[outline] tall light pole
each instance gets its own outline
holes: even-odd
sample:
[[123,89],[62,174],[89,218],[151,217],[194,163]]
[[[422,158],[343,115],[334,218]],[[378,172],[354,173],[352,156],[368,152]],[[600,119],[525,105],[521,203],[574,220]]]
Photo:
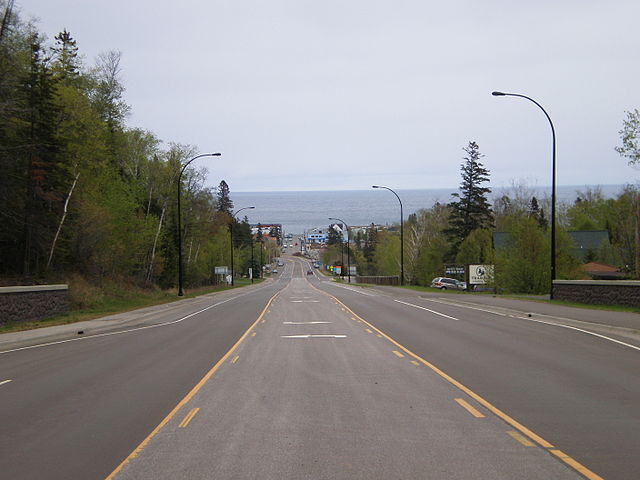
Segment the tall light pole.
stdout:
[[264,262],[263,255],[264,239],[262,233],[262,229],[261,224],[258,224],[258,234],[260,241],[260,267],[259,271],[260,273],[260,277],[258,278],[263,278],[263,268]]
[[231,263],[231,285],[234,286],[234,259],[233,236],[233,225],[236,219],[237,214],[244,210],[249,209],[254,209],[256,206],[251,206],[247,207],[243,207],[232,214],[230,225],[230,241]]
[[177,215],[178,219],[177,223],[178,235],[178,277],[179,275],[178,284],[178,296],[184,296],[183,281],[183,272],[182,249],[182,240],[181,217],[181,178],[185,170],[190,163],[199,158],[207,156],[221,156],[221,153],[207,153],[205,154],[197,155],[184,164],[178,176],[177,189]]
[[348,283],[352,283],[350,281],[350,257],[349,236],[349,228],[347,224],[342,220],[336,217],[330,217],[327,219],[341,222],[346,228],[347,230],[347,246],[348,268]]
[[251,230],[251,268],[250,266],[251,272],[251,282],[253,285],[254,281],[254,243],[253,234]]
[[403,229],[403,206],[400,198],[396,192],[388,187],[375,185],[371,188],[378,189],[385,189],[391,191],[395,195],[399,202],[400,206],[400,229],[401,243],[400,248],[401,266],[400,285],[404,285],[404,252]]
[[554,125],[550,117],[544,108],[535,100],[525,95],[513,93],[506,93],[498,91],[493,91],[492,96],[510,96],[523,98],[533,103],[542,110],[550,125],[552,136],[552,182],[551,205],[551,267],[550,299],[553,299],[553,282],[556,278],[556,222],[555,218],[556,212],[556,137]]

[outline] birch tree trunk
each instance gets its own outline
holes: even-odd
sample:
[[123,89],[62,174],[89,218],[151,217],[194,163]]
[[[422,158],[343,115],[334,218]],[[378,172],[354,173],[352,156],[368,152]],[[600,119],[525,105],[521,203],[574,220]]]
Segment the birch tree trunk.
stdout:
[[75,177],[66,199],[64,204],[63,213],[53,240],[50,251],[46,267],[47,271],[50,267],[56,244],[58,239],[64,222],[67,214],[69,202],[74,189],[77,183],[80,173],[78,172]]
[[147,282],[150,282],[152,277],[154,261],[155,259],[155,254],[158,240],[161,230],[163,223],[164,218],[167,204],[166,200],[162,209],[158,227],[156,233],[153,244],[149,266],[147,276]]

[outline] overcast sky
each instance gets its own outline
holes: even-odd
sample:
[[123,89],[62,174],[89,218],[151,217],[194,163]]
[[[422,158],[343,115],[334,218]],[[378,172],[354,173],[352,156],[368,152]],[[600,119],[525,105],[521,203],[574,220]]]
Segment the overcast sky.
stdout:
[[543,105],[553,120],[557,135],[558,185],[622,184],[635,181],[640,174],[615,152],[625,111],[640,107],[639,2],[635,0],[438,1],[418,0],[290,0],[165,1],[157,0],[15,0],[23,18],[37,17],[39,29],[51,39],[64,28],[70,31],[90,66],[101,51],[121,50],[126,99],[133,109],[127,124],[149,130],[163,140],[196,145],[200,152],[223,152],[221,158],[196,160],[209,167],[209,183],[214,184],[225,178],[233,191],[363,189],[379,183],[397,189],[457,187],[464,148],[471,140],[478,142],[494,187],[507,186],[515,180],[542,187],[551,183],[551,130],[543,113],[532,103],[520,98],[490,96],[493,89],[526,94]]

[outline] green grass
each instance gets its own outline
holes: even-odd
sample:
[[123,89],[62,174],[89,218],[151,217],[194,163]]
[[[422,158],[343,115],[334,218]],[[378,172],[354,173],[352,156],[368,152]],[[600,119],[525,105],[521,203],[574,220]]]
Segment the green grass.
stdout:
[[[64,314],[58,315],[44,320],[29,322],[9,322],[0,326],[0,333],[6,333],[67,324],[94,319],[109,315],[126,312],[146,307],[169,303],[186,298],[193,298],[205,294],[243,287],[252,284],[248,278],[235,279],[235,286],[210,286],[186,290],[184,297],[178,297],[176,290],[151,290],[112,288],[100,295],[98,300],[87,306],[73,308]],[[260,283],[262,279],[255,279],[254,283]]]

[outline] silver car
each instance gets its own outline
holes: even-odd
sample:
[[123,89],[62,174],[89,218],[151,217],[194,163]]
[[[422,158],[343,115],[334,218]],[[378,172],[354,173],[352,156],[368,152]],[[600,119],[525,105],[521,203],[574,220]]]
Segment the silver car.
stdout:
[[437,277],[432,280],[431,287],[436,288],[443,290],[449,289],[454,290],[466,290],[467,288],[466,282],[463,282],[452,278],[442,277]]

